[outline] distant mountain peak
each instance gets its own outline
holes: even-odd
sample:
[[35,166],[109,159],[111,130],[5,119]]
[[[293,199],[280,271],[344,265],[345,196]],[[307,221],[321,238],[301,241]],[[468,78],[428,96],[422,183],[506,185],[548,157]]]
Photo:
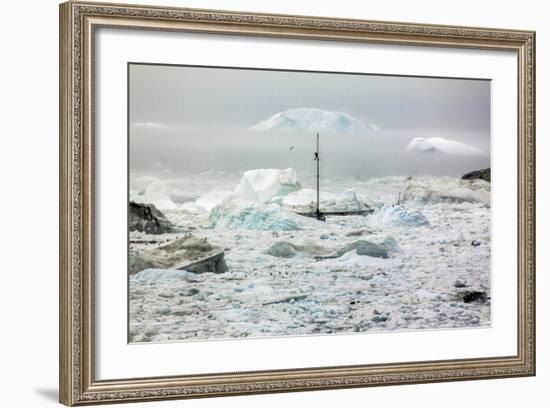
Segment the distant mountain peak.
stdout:
[[294,130],[307,131],[312,131],[340,133],[364,133],[368,131],[378,132],[378,128],[375,124],[367,126],[359,120],[344,112],[338,111],[331,111],[315,108],[303,108],[295,108],[276,113],[268,118],[257,123],[248,129],[252,131]]

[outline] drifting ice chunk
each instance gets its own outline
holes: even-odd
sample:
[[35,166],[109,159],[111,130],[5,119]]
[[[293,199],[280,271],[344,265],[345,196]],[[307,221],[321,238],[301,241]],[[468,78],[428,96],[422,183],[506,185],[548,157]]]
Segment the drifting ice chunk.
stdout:
[[447,177],[441,177],[443,178],[429,179],[413,178],[408,181],[401,193],[401,201],[418,204],[455,203],[464,203],[462,202],[490,204],[490,184],[482,180],[464,180]]
[[386,236],[383,240],[379,245],[385,249],[388,253],[401,253],[402,251],[399,245],[395,239],[391,236]]
[[[349,189],[340,195],[324,192],[320,192],[320,212],[353,212],[370,210],[372,208],[366,202],[367,200],[359,195],[353,189]],[[315,211],[316,203],[316,191],[312,189],[303,189],[289,194],[282,200],[282,206],[294,212],[303,213]]]
[[196,199],[195,204],[205,209],[206,211],[210,211],[224,200],[229,197],[233,195],[233,192],[229,191],[215,191],[206,194],[202,196],[197,200]]
[[222,273],[228,270],[224,257],[224,253],[223,249],[212,245],[204,238],[198,238],[190,234],[186,235],[171,242],[158,247],[144,250],[139,252],[137,251],[130,252],[129,273],[132,274],[136,273],[143,269],[160,269],[183,270],[190,272],[201,273],[207,272]]
[[255,230],[298,230],[303,228],[305,220],[300,216],[287,211],[275,204],[263,204],[233,197],[225,200],[220,204],[212,209],[210,213],[209,219],[213,227],[217,227],[235,229],[241,228]]
[[378,258],[389,258],[387,251],[381,246],[377,244],[364,240],[361,240],[348,244],[343,247],[336,252],[335,257],[340,257],[347,253],[351,251],[356,251],[357,255],[361,255],[373,257]]
[[[287,208],[290,210],[298,212],[304,212],[309,211],[315,208],[316,196],[316,191],[311,189],[302,189],[297,191],[290,194],[283,198],[282,203],[283,207]],[[329,195],[331,199],[336,196],[327,193],[321,192],[320,195],[321,202],[326,201]]]
[[287,242],[283,241],[279,241],[271,245],[269,249],[265,251],[266,254],[282,258],[291,258],[297,255],[297,251],[295,246]]
[[246,171],[243,175],[240,182],[235,190],[235,195],[244,199],[262,202],[274,202],[281,201],[284,196],[299,189],[300,185],[297,180],[297,175],[295,169],[289,168],[284,170],[278,169],[258,169]]
[[321,260],[340,258],[350,256],[349,253],[352,252],[356,255],[387,259],[389,256],[388,252],[382,246],[372,242],[364,240],[359,240],[348,244],[347,244],[338,249],[329,252],[324,254],[319,254],[315,256],[316,259]]
[[385,205],[376,216],[377,221],[385,225],[408,226],[418,226],[429,225],[428,221],[422,213],[418,211],[410,211],[403,207],[398,205]]

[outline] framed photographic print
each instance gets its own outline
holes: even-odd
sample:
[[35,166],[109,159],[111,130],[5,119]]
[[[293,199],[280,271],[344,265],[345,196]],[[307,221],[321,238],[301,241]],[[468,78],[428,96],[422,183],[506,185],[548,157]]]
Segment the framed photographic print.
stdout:
[[120,402],[524,376],[535,375],[535,32],[462,27],[81,2],[70,2],[60,5],[60,401],[67,405]]

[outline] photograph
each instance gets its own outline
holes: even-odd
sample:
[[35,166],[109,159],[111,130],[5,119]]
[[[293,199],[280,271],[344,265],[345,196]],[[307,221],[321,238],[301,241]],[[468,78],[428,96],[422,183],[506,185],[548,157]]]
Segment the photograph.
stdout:
[[200,341],[291,336],[346,335],[387,332],[489,328],[492,324],[491,302],[491,85],[491,79],[383,75],[358,72],[331,72],[127,62],[128,245],[128,343]]
[[[354,395],[362,389],[380,400],[427,384],[447,402],[450,382],[493,379],[499,390],[537,373],[536,285],[536,199],[536,40],[543,21],[525,20],[517,9],[512,20],[494,12],[494,5],[476,7],[476,17],[436,13],[437,7],[410,7],[403,13],[385,4],[324,9],[314,2],[308,6],[242,7],[234,2],[221,9],[204,4],[109,4],[75,0],[59,4],[58,46],[58,64],[45,64],[59,73],[58,115],[45,115],[59,125],[58,178],[58,200],[43,201],[58,204],[58,237],[57,244],[58,288],[47,293],[59,294],[57,327],[59,401],[67,406],[202,398],[231,396],[241,405],[241,395],[300,398],[295,392],[322,391],[324,396],[345,388]],[[18,123],[42,124],[40,117]],[[512,396],[537,395],[528,389]]]

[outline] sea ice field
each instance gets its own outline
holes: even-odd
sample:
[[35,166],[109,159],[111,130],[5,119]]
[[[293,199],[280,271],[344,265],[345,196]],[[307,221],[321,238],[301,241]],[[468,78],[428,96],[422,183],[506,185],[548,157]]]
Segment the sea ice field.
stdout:
[[310,183],[301,183],[299,175],[292,169],[257,169],[238,174],[207,172],[183,178],[135,177],[130,184],[130,199],[135,202],[154,204],[175,227],[173,232],[158,234],[130,231],[130,253],[144,252],[190,234],[222,249],[227,269],[221,273],[152,268],[133,271],[129,276],[129,342],[153,342],[255,337],[484,327],[491,325],[491,220],[490,183],[483,180],[462,180],[458,177],[389,177],[368,179],[335,177],[322,178],[319,209],[324,212],[370,210],[368,215],[327,216],[325,222],[296,213],[314,210],[316,193]]

